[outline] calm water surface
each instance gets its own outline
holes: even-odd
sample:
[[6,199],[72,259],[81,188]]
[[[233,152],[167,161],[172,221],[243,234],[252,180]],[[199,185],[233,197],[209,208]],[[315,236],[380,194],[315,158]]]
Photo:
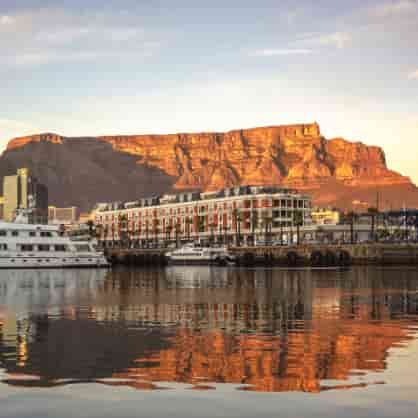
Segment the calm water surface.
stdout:
[[414,268],[354,268],[346,271],[324,270],[237,269],[200,267],[170,267],[165,269],[107,270],[0,271],[0,417],[268,417],[418,417],[418,270]]

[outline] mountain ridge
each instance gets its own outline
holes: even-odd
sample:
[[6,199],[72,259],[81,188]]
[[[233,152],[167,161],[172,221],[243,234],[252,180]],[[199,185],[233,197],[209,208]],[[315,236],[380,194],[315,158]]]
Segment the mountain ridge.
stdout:
[[[46,184],[51,183],[50,173],[42,173],[41,160],[36,164],[31,164],[30,157],[26,151],[28,147],[51,153],[45,164],[54,165],[54,152],[61,156],[55,163],[62,166],[54,169],[67,179],[73,175],[69,156],[83,150],[84,165],[92,165],[97,151],[108,162],[101,161],[102,168],[96,172],[93,166],[87,175],[100,183],[99,172],[106,167],[107,177],[120,179],[107,188],[108,195],[98,200],[116,200],[122,196],[127,199],[133,199],[140,195],[154,194],[154,190],[148,185],[153,184],[160,193],[185,190],[211,190],[239,184],[276,185],[301,189],[312,193],[316,203],[324,205],[352,206],[354,201],[367,199],[362,203],[371,205],[376,197],[371,195],[383,188],[387,192],[388,206],[401,206],[402,197],[413,205],[418,205],[418,192],[411,179],[387,168],[385,152],[381,147],[366,145],[359,141],[353,142],[340,137],[328,139],[321,135],[319,124],[315,123],[280,125],[233,130],[226,132],[210,132],[142,135],[122,135],[87,137],[67,137],[51,133],[40,134],[15,138],[9,141],[6,150],[0,157],[0,175],[6,170],[2,167],[25,163],[30,165]],[[94,192],[91,198],[75,199],[89,206],[95,204],[91,199],[103,196]],[[125,189],[124,182],[129,182],[132,192],[130,196],[117,190],[116,184]],[[129,162],[125,170],[115,163],[121,159],[128,158]],[[72,185],[83,190],[83,182],[79,179]],[[68,200],[55,197],[56,193],[52,187],[51,200]],[[133,184],[129,179],[130,175],[137,180]],[[72,163],[76,166],[80,162],[73,158]],[[84,149],[87,141],[90,145],[90,150]],[[141,174],[148,182],[140,181]],[[52,150],[60,146],[60,152]],[[152,174],[156,176],[150,184]],[[356,198],[356,188],[360,197]],[[110,163],[114,157],[115,164]]]

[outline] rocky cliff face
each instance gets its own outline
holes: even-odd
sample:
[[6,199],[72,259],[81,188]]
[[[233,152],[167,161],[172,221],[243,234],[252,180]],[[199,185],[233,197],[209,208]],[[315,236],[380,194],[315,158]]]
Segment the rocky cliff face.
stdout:
[[[408,190],[406,198],[418,203],[417,191],[410,179],[388,169],[382,149],[338,138],[327,140],[321,135],[319,125],[314,123],[236,130],[225,133],[204,133],[161,135],[109,136],[93,138],[67,138],[52,134],[44,134],[14,139],[8,143],[7,150],[0,159],[0,175],[5,162],[13,166],[12,160],[17,158],[20,164],[32,166],[40,172],[46,168],[29,162],[32,157],[27,154],[29,147],[32,153],[41,148],[50,155],[45,156],[47,166],[56,165],[56,171],[61,169],[64,182],[73,177],[70,183],[84,195],[85,185],[84,180],[77,184],[74,171],[81,169],[85,174],[85,181],[92,181],[92,190],[103,175],[107,180],[106,193],[98,200],[109,200],[124,196],[128,199],[158,191],[189,189],[211,190],[238,184],[279,185],[294,187],[310,191],[320,204],[338,204],[349,207],[356,200],[364,204],[375,199],[375,190],[381,188],[391,190],[388,197],[392,205],[400,206],[402,202],[395,202],[398,190]],[[101,170],[97,171],[97,152],[95,148],[106,151],[100,163]],[[121,158],[130,158],[130,165],[119,167],[117,161]],[[93,198],[98,194],[94,192],[92,197],[85,196],[83,206],[94,203]],[[47,184],[51,183],[51,172],[42,178]],[[73,157],[72,152],[82,152],[82,159]],[[125,182],[131,185],[129,197]],[[60,154],[60,161],[53,157]],[[360,192],[356,199],[355,189]],[[155,187],[150,186],[150,179]]]

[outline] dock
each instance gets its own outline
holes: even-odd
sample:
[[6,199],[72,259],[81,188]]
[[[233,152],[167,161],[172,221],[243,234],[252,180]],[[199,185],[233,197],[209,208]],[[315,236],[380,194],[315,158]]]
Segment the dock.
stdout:
[[[319,245],[265,246],[230,246],[229,251],[235,255],[239,266],[287,266],[292,267],[303,266],[320,267],[362,265],[418,265],[418,244],[390,244],[368,243],[366,244]],[[106,255],[113,265],[150,266],[163,266],[167,263],[165,255],[169,250],[165,248],[154,248],[150,249],[142,248],[106,248]]]

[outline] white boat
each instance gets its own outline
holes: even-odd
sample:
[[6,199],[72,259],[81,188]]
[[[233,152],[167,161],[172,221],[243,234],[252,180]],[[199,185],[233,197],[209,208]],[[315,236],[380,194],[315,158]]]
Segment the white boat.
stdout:
[[105,267],[109,265],[103,253],[96,249],[93,241],[74,241],[68,236],[62,234],[58,226],[0,222],[0,268],[12,269],[21,268],[46,268]]
[[235,259],[234,256],[229,253],[226,247],[202,247],[191,244],[187,244],[178,249],[165,254],[169,263],[174,264],[218,264],[222,265],[234,263]]

